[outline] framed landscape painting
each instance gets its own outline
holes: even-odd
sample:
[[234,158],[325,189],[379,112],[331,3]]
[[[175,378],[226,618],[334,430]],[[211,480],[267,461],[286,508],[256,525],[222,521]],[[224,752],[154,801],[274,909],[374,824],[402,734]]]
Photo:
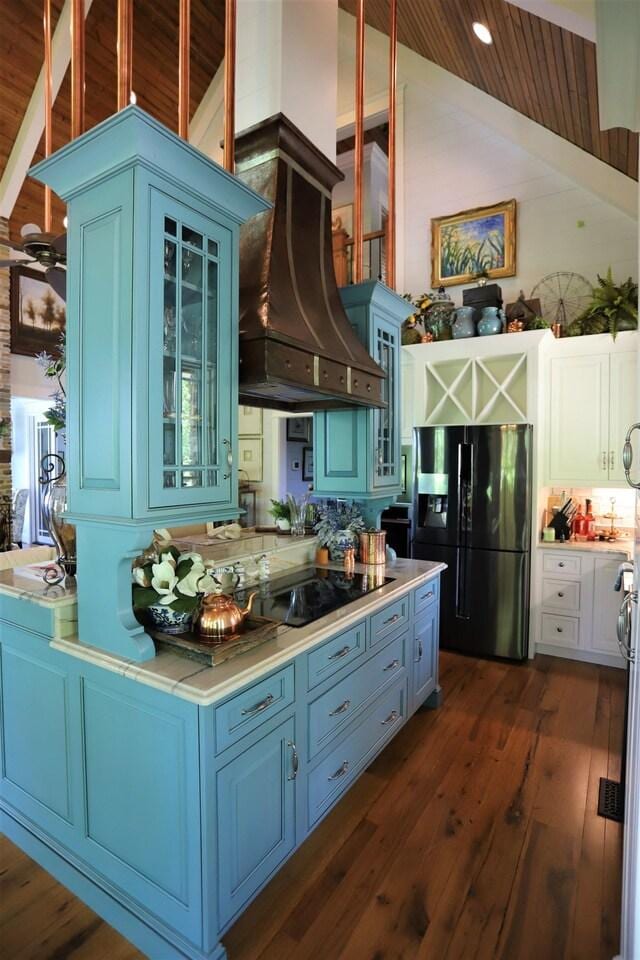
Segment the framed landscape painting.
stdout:
[[46,281],[44,273],[24,267],[12,269],[10,285],[10,305],[11,353],[32,356],[43,351],[50,353],[55,351],[58,345],[60,336],[65,329],[66,307],[64,302]]
[[493,279],[514,276],[516,272],[516,200],[512,199],[492,206],[472,209],[450,216],[431,219],[432,288],[436,289],[441,286],[469,283],[481,276]]

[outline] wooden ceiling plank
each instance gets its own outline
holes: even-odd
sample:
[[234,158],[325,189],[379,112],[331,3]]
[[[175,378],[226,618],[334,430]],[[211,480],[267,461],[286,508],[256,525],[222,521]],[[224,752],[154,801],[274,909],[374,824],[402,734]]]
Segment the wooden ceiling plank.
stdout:
[[566,78],[567,74],[564,59],[564,54],[562,45],[561,30],[557,25],[545,22],[552,44],[554,67],[554,88],[559,99],[562,111],[564,136],[574,144],[580,145],[577,137],[567,89]]
[[586,149],[596,156],[599,149],[599,141],[592,126],[589,105],[589,97],[585,61],[585,40],[574,33],[571,37],[575,64],[579,106],[582,126]]
[[506,4],[506,10],[509,20],[511,36],[514,48],[519,49],[522,65],[526,79],[527,96],[531,111],[532,117],[538,123],[543,124],[544,120],[540,90],[538,85],[539,73],[535,68],[535,62],[533,58],[533,47],[528,19],[528,15],[524,17],[519,16],[523,12],[515,4]]

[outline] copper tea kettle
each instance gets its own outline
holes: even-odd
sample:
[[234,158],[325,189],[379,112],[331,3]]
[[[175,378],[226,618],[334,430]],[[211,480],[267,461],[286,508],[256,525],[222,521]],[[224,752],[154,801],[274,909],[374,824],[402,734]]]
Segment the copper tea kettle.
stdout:
[[251,611],[256,592],[252,592],[249,597],[247,605],[244,609],[239,606],[231,596],[221,593],[213,593],[204,597],[197,621],[197,629],[201,637],[211,641],[218,641],[226,639],[239,632],[244,621]]

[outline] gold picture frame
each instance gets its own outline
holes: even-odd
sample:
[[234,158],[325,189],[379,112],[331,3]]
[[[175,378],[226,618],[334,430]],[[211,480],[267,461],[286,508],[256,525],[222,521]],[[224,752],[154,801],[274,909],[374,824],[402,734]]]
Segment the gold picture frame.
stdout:
[[491,279],[510,277],[516,275],[516,200],[512,199],[492,205],[466,210],[451,216],[438,217],[431,220],[431,283],[433,288],[469,283],[484,275]]

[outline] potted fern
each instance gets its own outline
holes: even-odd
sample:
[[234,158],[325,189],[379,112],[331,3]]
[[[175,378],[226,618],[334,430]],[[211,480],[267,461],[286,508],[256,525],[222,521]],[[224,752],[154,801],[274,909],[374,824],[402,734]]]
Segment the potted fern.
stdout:
[[599,334],[609,332],[615,338],[619,332],[638,329],[638,286],[631,277],[618,286],[613,280],[610,266],[605,277],[598,276],[598,284],[593,287],[593,298],[591,303],[583,313],[568,326],[566,335],[573,336]]

